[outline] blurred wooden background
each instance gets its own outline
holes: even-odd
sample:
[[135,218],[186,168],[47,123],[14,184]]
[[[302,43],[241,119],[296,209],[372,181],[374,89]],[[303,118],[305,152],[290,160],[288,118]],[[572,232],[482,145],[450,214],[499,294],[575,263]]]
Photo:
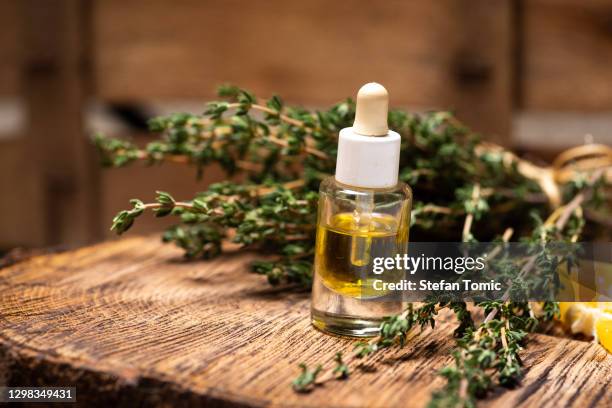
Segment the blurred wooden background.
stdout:
[[[189,169],[174,166],[100,170],[87,137],[96,128],[110,129],[118,135],[145,141],[147,137],[109,113],[108,107],[141,107],[155,114],[176,106],[189,106],[197,112],[213,96],[217,84],[234,83],[265,97],[278,92],[287,102],[312,107],[324,107],[353,94],[363,82],[380,81],[390,90],[393,105],[413,109],[454,109],[467,124],[501,144],[550,154],[582,141],[584,133],[592,132],[598,142],[612,143],[612,0],[435,0],[370,2],[365,0],[252,1],[240,0],[2,0],[0,8],[0,248],[84,243],[104,237],[113,214],[126,206],[129,197],[153,198],[154,189],[164,189],[183,199],[222,175],[214,169],[198,183]],[[143,222],[139,231],[159,228],[159,223]]]

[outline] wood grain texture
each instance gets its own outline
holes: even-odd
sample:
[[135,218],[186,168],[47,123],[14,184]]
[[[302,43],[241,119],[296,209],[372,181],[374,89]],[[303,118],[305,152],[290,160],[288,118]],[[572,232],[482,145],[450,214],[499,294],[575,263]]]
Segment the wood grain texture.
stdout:
[[562,111],[609,111],[612,107],[612,76],[609,68],[612,63],[612,2],[605,0],[527,0],[523,2],[524,18],[522,84],[523,101],[521,106],[527,110]]
[[307,2],[224,0],[180,0],[169,7],[165,0],[141,0],[135,1],[106,0],[94,2],[96,60],[94,66],[98,95],[104,99],[124,101],[187,98],[213,98],[215,88],[222,83],[233,83],[267,97],[276,92],[289,102],[313,106],[327,106],[355,93],[364,82],[381,81],[390,91],[393,105],[427,109],[454,109],[477,130],[503,141],[509,134],[511,99],[510,0],[446,0],[409,2],[394,0],[384,2],[311,0]]
[[[141,238],[136,237],[97,245],[70,252],[38,257],[0,270],[0,367],[6,367],[4,382],[13,385],[77,385],[77,399],[82,405],[133,406],[137,404],[229,406],[252,406],[421,407],[427,402],[431,391],[444,383],[435,372],[449,362],[453,324],[447,315],[442,316],[440,327],[415,337],[403,350],[381,352],[356,369],[349,381],[330,383],[307,395],[293,394],[289,384],[298,372],[297,363],[315,364],[333,356],[336,351],[351,349],[352,340],[325,335],[313,329],[309,322],[309,294],[289,293],[270,288],[262,277],[248,273],[247,264],[255,255],[242,252],[231,252],[223,257],[205,262],[184,262],[178,249],[158,243],[157,237]],[[531,337],[530,346],[522,355],[527,367],[526,377],[520,387],[510,391],[497,390],[482,406],[525,407],[610,406],[612,400],[609,392],[612,375],[612,357],[596,344],[538,335]]]

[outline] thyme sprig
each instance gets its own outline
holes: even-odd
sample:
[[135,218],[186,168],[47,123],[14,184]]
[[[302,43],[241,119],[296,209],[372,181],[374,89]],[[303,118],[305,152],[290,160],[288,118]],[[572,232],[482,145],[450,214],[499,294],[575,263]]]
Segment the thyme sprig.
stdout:
[[[502,297],[501,301],[480,302],[475,305],[484,310],[486,316],[476,330],[467,329],[457,343],[457,348],[452,352],[453,364],[442,369],[439,374],[447,380],[446,387],[434,393],[428,407],[474,407],[477,399],[484,397],[490,389],[497,385],[510,386],[519,382],[522,375],[522,364],[518,353],[522,349],[528,333],[537,330],[544,323],[549,321],[558,314],[558,305],[554,302],[543,302],[542,311],[539,316],[535,314],[530,303],[508,301],[510,294],[509,289]],[[553,240],[570,240],[573,233],[572,229],[563,231],[571,218],[581,215],[576,213],[578,206],[584,199],[586,192],[580,192],[573,201],[562,207],[560,212],[551,214],[545,223],[535,229],[531,241],[545,243]],[[544,250],[531,255],[515,279],[525,280],[529,286],[528,274],[536,264],[549,264],[556,265],[562,259],[552,259],[549,253]],[[548,228],[555,220],[559,217],[553,228]]]
[[312,371],[304,362],[300,365],[302,372],[293,382],[293,389],[299,392],[309,392],[316,386],[334,379],[347,379],[351,371],[350,367],[360,360],[380,350],[396,345],[403,347],[414,332],[413,329],[419,328],[423,330],[428,327],[435,328],[435,316],[445,306],[434,303],[428,303],[416,308],[411,303],[402,314],[386,317],[381,325],[380,335],[369,341],[363,341],[356,343],[352,352],[344,359],[341,352],[336,353],[328,368],[318,364]]

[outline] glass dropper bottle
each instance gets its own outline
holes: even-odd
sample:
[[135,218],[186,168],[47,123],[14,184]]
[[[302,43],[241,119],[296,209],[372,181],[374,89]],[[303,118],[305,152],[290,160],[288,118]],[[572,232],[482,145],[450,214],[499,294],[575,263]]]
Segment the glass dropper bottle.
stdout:
[[[388,129],[388,93],[381,84],[369,83],[359,89],[356,102],[356,115],[353,127],[344,128],[340,132],[335,176],[330,176],[321,183],[320,190],[311,314],[312,324],[322,331],[335,334],[360,337],[375,336],[384,317],[402,312],[405,304],[397,294],[389,295],[374,288],[373,282],[381,277],[373,273],[373,259],[381,257],[393,257],[407,252],[412,194],[410,188],[398,180],[400,145],[401,139],[398,133]],[[391,272],[385,272],[387,281]]]

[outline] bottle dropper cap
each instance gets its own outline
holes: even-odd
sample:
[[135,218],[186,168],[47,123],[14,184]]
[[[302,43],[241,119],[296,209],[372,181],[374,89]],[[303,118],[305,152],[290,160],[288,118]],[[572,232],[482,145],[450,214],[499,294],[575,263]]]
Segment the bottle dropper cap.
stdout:
[[353,130],[356,133],[367,136],[382,136],[387,135],[389,129],[387,123],[389,95],[386,89],[381,85],[377,83],[367,83],[360,88],[357,95],[356,112]]
[[343,184],[360,188],[387,188],[395,186],[398,181],[399,162],[401,138],[398,133],[388,129],[387,119],[388,115],[388,92],[383,86],[377,83],[368,83],[361,87],[357,95],[356,104],[356,114],[353,127],[345,128],[340,130],[335,179]]

